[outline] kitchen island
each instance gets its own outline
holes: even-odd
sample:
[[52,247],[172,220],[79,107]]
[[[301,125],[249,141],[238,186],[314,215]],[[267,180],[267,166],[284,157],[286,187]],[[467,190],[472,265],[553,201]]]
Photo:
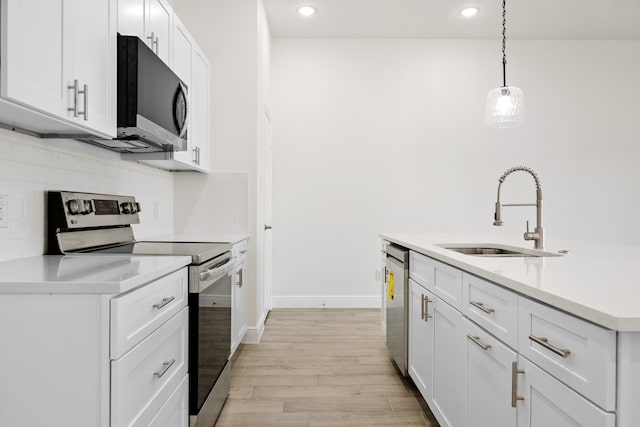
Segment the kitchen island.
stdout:
[[468,236],[425,234],[384,234],[380,235],[385,241],[410,249],[408,296],[409,374],[436,416],[443,426],[497,426],[564,425],[632,427],[640,424],[640,410],[632,400],[634,382],[640,378],[640,307],[637,302],[640,291],[634,280],[640,248],[570,242],[545,250],[547,257],[521,256],[509,257],[475,256],[457,252],[442,246],[486,246],[499,243],[516,250],[526,245],[519,242],[498,242],[485,236]]

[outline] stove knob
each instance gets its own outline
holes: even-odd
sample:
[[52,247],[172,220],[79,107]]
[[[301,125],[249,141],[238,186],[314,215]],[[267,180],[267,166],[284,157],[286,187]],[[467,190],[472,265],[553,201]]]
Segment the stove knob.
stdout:
[[78,199],[72,199],[67,202],[67,205],[69,213],[73,215],[78,215],[81,211],[82,201]]
[[83,203],[84,211],[83,209],[82,214],[86,214],[84,215],[90,214],[93,212],[94,212],[93,206],[91,202],[91,200],[84,200]]
[[133,206],[131,202],[125,202],[121,204],[121,209],[124,214],[131,214],[133,210]]

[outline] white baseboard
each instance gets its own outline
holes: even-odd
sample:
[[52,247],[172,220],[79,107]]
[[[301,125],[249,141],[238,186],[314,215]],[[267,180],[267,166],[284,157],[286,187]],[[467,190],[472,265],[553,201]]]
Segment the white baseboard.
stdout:
[[265,321],[268,313],[265,313],[261,319],[259,320],[258,325],[252,327],[248,327],[242,341],[243,344],[257,344],[259,343],[265,328]]
[[272,299],[273,308],[381,308],[380,295],[374,296],[273,296]]

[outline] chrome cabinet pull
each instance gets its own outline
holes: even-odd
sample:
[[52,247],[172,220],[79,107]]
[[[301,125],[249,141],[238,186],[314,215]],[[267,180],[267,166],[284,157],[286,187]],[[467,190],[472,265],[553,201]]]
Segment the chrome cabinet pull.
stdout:
[[243,284],[243,269],[240,269],[238,272],[238,276],[239,280],[238,284],[239,288],[242,288]]
[[548,343],[548,339],[545,337],[537,337],[533,335],[529,335],[529,339],[563,358],[567,358],[571,354],[570,350],[566,349],[561,349],[554,346]]
[[163,363],[163,367],[160,372],[154,372],[154,376],[158,378],[161,378],[171,367],[175,362],[176,361],[175,359],[171,359],[169,362],[165,362]]
[[88,85],[85,84],[82,91],[78,91],[79,94],[83,94],[84,96],[84,111],[80,112],[77,112],[77,115],[81,115],[83,116],[85,121],[88,121]]
[[429,314],[428,306],[429,302],[433,302],[430,300],[429,299],[427,294],[424,298],[425,314],[425,315],[424,319],[426,323],[430,317],[431,319],[432,317],[433,316]]
[[469,334],[467,334],[468,339],[469,339],[485,351],[491,348],[491,345],[482,343],[479,336],[473,336]]
[[176,297],[173,296],[169,297],[163,298],[161,302],[153,305],[153,308],[160,309],[161,309],[174,300],[176,299],[174,298]]
[[425,295],[423,294],[421,294],[421,320],[424,320],[425,316]]
[[156,55],[159,55],[159,36],[157,36],[153,42],[153,43],[155,46],[155,51]]
[[512,383],[511,406],[516,409],[517,400],[524,400],[524,396],[517,396],[517,375],[526,373],[524,370],[518,369],[518,362],[512,362]]
[[75,79],[73,85],[69,85],[68,88],[69,89],[73,90],[73,106],[72,108],[68,108],[67,110],[74,113],[74,117],[78,117],[78,109],[79,87],[79,83],[77,79]]
[[154,32],[151,32],[151,35],[146,37],[146,39],[150,41],[150,46],[155,53],[157,54],[157,53],[154,48],[154,45],[157,45],[157,39]]
[[197,165],[198,164],[197,153],[197,147],[192,149],[193,153],[193,161],[192,159],[193,164]]
[[495,312],[495,309],[485,307],[483,303],[481,302],[474,301],[470,301],[470,304],[475,307],[488,314],[491,314]]

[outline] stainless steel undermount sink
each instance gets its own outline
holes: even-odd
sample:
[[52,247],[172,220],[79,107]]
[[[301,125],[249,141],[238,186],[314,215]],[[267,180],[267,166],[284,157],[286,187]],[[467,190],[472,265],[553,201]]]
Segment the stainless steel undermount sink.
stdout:
[[438,244],[437,246],[460,253],[467,255],[483,257],[553,257],[562,256],[560,254],[538,250],[513,247],[499,244]]

